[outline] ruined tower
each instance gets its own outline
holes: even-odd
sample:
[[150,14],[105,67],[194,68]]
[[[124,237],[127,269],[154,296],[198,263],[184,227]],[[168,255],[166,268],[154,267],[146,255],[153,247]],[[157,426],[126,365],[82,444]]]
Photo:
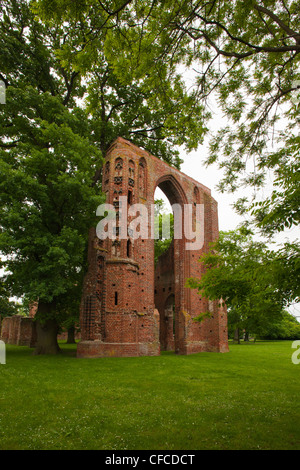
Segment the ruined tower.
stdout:
[[[121,236],[119,226],[115,227],[113,238],[99,239],[95,229],[90,230],[89,245],[89,269],[85,280],[80,312],[81,340],[78,344],[77,357],[84,357],[160,355],[160,349],[168,349],[180,354],[189,354],[204,351],[226,352],[228,348],[227,339],[227,318],[226,309],[220,307],[218,302],[210,302],[200,298],[196,291],[185,287],[185,280],[190,277],[200,277],[203,269],[198,260],[202,252],[208,250],[209,244],[218,237],[218,224],[217,205],[208,188],[157,158],[119,137],[112,145],[107,153],[103,170],[102,188],[106,195],[106,202],[115,208],[116,218],[120,223],[126,204],[126,221],[128,229],[134,218],[129,209],[139,203],[148,215],[148,237],[142,232],[140,238],[132,238],[129,230]],[[154,243],[152,228],[153,217],[154,193],[157,186],[165,193],[171,204],[183,211],[188,204],[191,208],[203,207],[203,243],[198,250],[187,249],[187,241],[183,225],[179,228],[183,236],[174,239],[169,249],[159,260],[155,269],[154,262]],[[192,320],[207,309],[211,312],[211,317],[199,323]],[[123,208],[119,207],[122,199]]]

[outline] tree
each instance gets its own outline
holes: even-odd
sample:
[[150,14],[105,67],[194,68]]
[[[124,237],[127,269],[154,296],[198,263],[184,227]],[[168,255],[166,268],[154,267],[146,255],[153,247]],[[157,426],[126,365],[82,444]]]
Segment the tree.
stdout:
[[[214,244],[209,252],[202,255],[200,261],[206,269],[201,279],[188,279],[187,287],[196,288],[201,296],[214,300],[222,299],[228,307],[231,326],[235,329],[242,330],[261,336],[266,335],[272,325],[279,322],[282,318],[284,307],[289,305],[293,299],[297,299],[298,286],[295,290],[286,283],[282,282],[283,278],[278,277],[278,273],[283,271],[279,268],[281,254],[270,250],[265,243],[253,240],[252,232],[241,228],[235,231],[221,232],[219,240]],[[299,277],[299,265],[296,272]]]
[[[145,48],[143,43],[144,33],[136,22],[142,13],[147,11],[147,2],[135,2],[131,0],[109,0],[105,2],[94,0],[83,2],[76,0],[67,4],[60,0],[37,0],[34,4],[38,16],[49,25],[59,25],[64,31],[64,44],[56,53],[59,57],[61,63],[84,75],[85,87],[85,104],[90,117],[94,122],[95,139],[104,154],[112,141],[119,136],[127,138],[170,164],[179,168],[181,162],[178,147],[183,146],[189,151],[197,148],[207,130],[205,125],[206,113],[202,104],[196,101],[193,91],[187,90],[183,80],[172,62],[159,59],[159,48],[156,41],[152,42]],[[135,54],[135,47],[138,43],[143,49],[139,58]]]
[[[69,290],[66,298],[65,298],[61,309],[62,319],[60,323],[60,332],[65,331],[67,332],[67,344],[76,344],[76,331],[79,325],[79,315],[80,309],[81,295],[82,289],[81,289],[83,278],[81,278],[79,286],[78,284],[74,284],[73,288]],[[85,274],[85,269],[81,272]]]
[[284,311],[283,316],[281,320],[271,325],[266,334],[263,335],[263,339],[268,339],[291,340],[295,340],[300,339],[300,324],[295,317],[286,311]]
[[[1,318],[14,315],[18,313],[18,306],[15,302],[11,300],[11,296],[4,276],[0,277],[0,333],[1,331]],[[2,264],[0,261],[0,269]]]
[[[179,165],[178,151],[171,148],[176,144],[184,144],[192,150],[201,141],[205,130],[201,116],[202,106],[195,104],[173,66],[160,63],[156,75],[129,81],[120,79],[109,59],[112,55],[110,49],[117,40],[113,34],[121,21],[128,23],[132,14],[125,6],[131,2],[108,2],[104,5],[97,1],[68,3],[73,12],[65,10],[65,1],[39,2],[10,0],[0,5],[0,60],[2,65],[0,77],[6,85],[6,104],[0,107],[1,120],[0,167],[1,174],[0,191],[1,196],[0,249],[6,257],[7,280],[12,293],[17,296],[25,295],[29,302],[38,300],[38,310],[36,315],[38,338],[36,354],[57,353],[59,349],[56,338],[58,327],[70,314],[70,299],[76,286],[76,295],[80,297],[82,280],[85,269],[88,230],[95,222],[96,207],[104,200],[101,190],[101,172],[104,153],[116,136],[130,137],[137,145],[143,146],[175,166]],[[182,127],[186,120],[187,125],[184,133]]]
[[[268,235],[299,224],[299,136],[300,76],[299,72],[300,44],[299,16],[300,0],[241,1],[223,2],[219,0],[203,1],[175,1],[171,0],[155,2],[150,0],[141,2],[136,11],[134,24],[124,25],[120,37],[119,50],[129,41],[131,45],[131,68],[139,76],[144,63],[167,61],[179,65],[194,74],[194,101],[207,105],[213,97],[227,123],[210,138],[210,153],[205,164],[217,163],[224,173],[224,178],[219,184],[219,189],[233,191],[242,187],[253,188],[252,196],[243,197],[236,201],[236,209],[240,211],[251,211],[256,226]],[[269,195],[263,197],[261,201],[257,197],[258,191],[271,176],[275,182]],[[155,57],[150,53],[149,45],[156,41]],[[141,31],[143,32],[142,39],[138,40]],[[138,61],[142,66],[136,67]]]

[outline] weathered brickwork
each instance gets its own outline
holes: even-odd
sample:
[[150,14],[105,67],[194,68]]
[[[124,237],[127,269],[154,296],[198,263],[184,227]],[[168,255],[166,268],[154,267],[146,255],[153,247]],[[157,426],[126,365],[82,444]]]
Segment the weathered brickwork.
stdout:
[[[28,317],[23,317],[20,315],[15,315],[11,317],[4,317],[1,323],[0,327],[0,339],[7,344],[14,344],[18,346],[28,346],[33,349],[36,345],[37,338],[36,329],[34,318],[36,311],[36,307],[33,311],[31,308],[31,315]],[[64,330],[56,337],[60,341],[67,340],[68,336],[68,332]],[[80,332],[77,327],[75,330],[75,340],[80,340]]]
[[31,318],[27,317],[23,317],[19,315],[15,315],[11,317],[5,317],[2,322],[1,333],[1,339],[7,344],[12,344],[21,346],[25,346],[34,347],[36,342],[36,335],[35,324]]
[[[192,204],[193,209],[198,203],[204,206],[204,242],[202,248],[197,250],[187,250],[183,227],[183,239],[174,239],[169,249],[154,267],[154,240],[150,235],[150,226],[151,218],[149,218],[149,237],[120,239],[117,231],[115,240],[108,239],[100,240],[96,235],[96,229],[91,229],[89,239],[89,269],[85,280],[80,313],[81,340],[78,344],[77,357],[128,356],[159,355],[161,349],[175,350],[178,354],[189,354],[204,351],[228,352],[227,333],[227,316],[225,308],[220,309],[217,302],[210,302],[200,298],[196,291],[185,287],[185,280],[189,277],[201,277],[203,266],[197,261],[203,250],[207,251],[210,243],[218,237],[218,223],[217,204],[208,188],[122,138],[118,138],[107,152],[103,173],[103,190],[106,194],[106,201],[118,210],[119,196],[126,196],[128,208],[136,203],[143,204],[150,215],[154,201],[154,191],[159,186],[168,198],[171,204],[177,204],[184,210],[184,204]],[[192,318],[209,309],[212,317],[200,323],[195,322]],[[127,219],[128,225],[136,215]]]

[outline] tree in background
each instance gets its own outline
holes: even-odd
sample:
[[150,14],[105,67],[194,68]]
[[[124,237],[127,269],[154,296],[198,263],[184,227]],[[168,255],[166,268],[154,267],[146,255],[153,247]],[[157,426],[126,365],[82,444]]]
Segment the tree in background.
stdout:
[[283,311],[283,315],[281,320],[271,325],[266,334],[261,337],[264,339],[268,339],[275,340],[273,339],[284,340],[295,340],[300,339],[300,324],[294,316],[286,311]]
[[14,315],[18,313],[18,306],[15,302],[11,300],[11,296],[6,284],[5,279],[6,278],[2,277],[0,279],[0,334],[1,332],[1,318]]
[[[266,2],[176,1],[130,0],[86,1],[40,0],[34,1],[9,0],[0,4],[0,51],[1,65],[0,78],[6,85],[6,104],[1,106],[1,220],[0,249],[8,258],[10,288],[15,295],[40,300],[37,320],[44,332],[48,329],[53,339],[51,348],[38,347],[36,352],[57,351],[56,335],[58,314],[67,311],[65,300],[76,284],[79,288],[85,266],[88,227],[93,224],[96,207],[102,201],[100,184],[103,154],[118,135],[128,138],[174,166],[180,166],[178,145],[192,151],[200,144],[207,129],[209,96],[214,95],[228,123],[211,140],[208,164],[217,162],[226,174],[219,189],[260,188],[270,170],[274,178],[273,192],[261,201],[243,198],[235,203],[239,211],[251,210],[257,227],[270,235],[299,223],[299,113],[298,85],[299,75],[299,1],[270,0]],[[297,268],[298,244],[283,247],[281,259],[274,257],[274,276],[289,278]],[[194,70],[195,85],[187,89],[179,70]]]
[[[187,287],[196,288],[201,296],[214,300],[222,299],[227,305],[229,322],[232,329],[231,333],[237,330],[237,339],[242,331],[259,336],[267,336],[273,325],[279,323],[283,317],[283,308],[294,301],[299,301],[299,285],[297,281],[293,284],[284,281],[282,263],[287,259],[281,256],[281,252],[271,251],[264,242],[254,241],[252,233],[243,227],[235,231],[221,232],[219,239],[211,248],[209,252],[202,255],[200,259],[206,270],[200,279],[188,279]],[[294,271],[295,278],[299,279],[299,262]]]
[[[156,265],[158,259],[161,255],[167,251],[171,244],[174,237],[174,218],[173,213],[170,213],[166,210],[164,201],[161,199],[157,199],[155,202],[155,217],[154,221],[155,233],[157,230],[158,237],[154,242],[154,260]],[[169,232],[168,237],[164,237],[163,230],[163,225],[169,226]]]

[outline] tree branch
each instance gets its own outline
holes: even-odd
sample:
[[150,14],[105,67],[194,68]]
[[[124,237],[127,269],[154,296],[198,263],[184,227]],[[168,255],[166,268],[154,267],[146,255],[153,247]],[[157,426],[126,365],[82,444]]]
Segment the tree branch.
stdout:
[[0,142],[0,148],[8,149],[13,148],[15,148],[17,145],[19,141],[20,143],[20,138],[19,140],[12,142],[6,143]]
[[118,8],[112,12],[109,11],[103,4],[100,0],[98,0],[98,2],[103,9],[109,16],[113,16],[117,14],[125,8],[132,0],[127,0]]
[[70,82],[68,82],[68,81],[65,75],[64,74],[65,81],[67,88],[67,92],[63,102],[64,105],[68,105],[67,104],[70,98],[74,84],[75,79],[79,74],[79,72],[73,72],[71,75]]
[[[261,46],[257,46],[249,44],[247,45],[253,50],[242,53],[234,52],[228,52],[219,48],[209,36],[205,31],[201,30],[199,35],[194,35],[191,31],[183,29],[193,40],[198,40],[203,36],[209,44],[215,49],[217,53],[225,57],[233,57],[241,59],[248,57],[256,53],[263,52],[289,52],[293,51],[300,52],[300,45],[282,46],[277,47]],[[180,25],[176,25],[180,29],[182,29]],[[195,31],[199,33],[199,29]]]
[[263,6],[256,4],[254,4],[254,8],[258,11],[266,14],[270,18],[274,21],[289,35],[293,37],[296,41],[296,43],[300,45],[300,36],[299,32],[295,31],[288,26],[275,14],[267,8]]

